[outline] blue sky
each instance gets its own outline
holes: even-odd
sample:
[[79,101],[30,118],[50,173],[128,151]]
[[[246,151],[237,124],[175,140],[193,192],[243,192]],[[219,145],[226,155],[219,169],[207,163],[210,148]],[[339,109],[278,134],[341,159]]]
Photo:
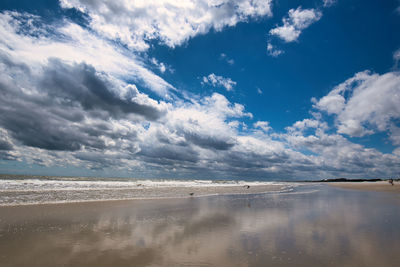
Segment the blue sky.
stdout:
[[0,65],[1,69],[0,82],[0,172],[54,175],[96,175],[105,176],[285,180],[329,178],[342,176],[355,178],[392,177],[400,174],[400,75],[397,67],[400,56],[400,1],[342,1],[338,0],[302,1],[220,0],[176,1],[114,1],[62,0],[55,1],[1,1],[0,6]]

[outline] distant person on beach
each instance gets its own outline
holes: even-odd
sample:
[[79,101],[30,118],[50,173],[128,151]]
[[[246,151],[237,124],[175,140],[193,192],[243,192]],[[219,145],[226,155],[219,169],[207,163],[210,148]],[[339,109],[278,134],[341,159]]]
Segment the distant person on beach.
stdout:
[[389,179],[389,183],[393,186],[394,184],[393,179]]

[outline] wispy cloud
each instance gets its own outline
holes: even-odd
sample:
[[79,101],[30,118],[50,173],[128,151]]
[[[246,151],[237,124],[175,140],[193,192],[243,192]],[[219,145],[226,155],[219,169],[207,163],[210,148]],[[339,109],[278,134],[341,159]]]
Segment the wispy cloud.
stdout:
[[223,87],[228,91],[232,91],[234,87],[235,87],[237,83],[230,78],[226,78],[222,76],[214,75],[216,74],[212,73],[207,76],[204,76],[202,79],[202,83],[204,84],[208,84],[214,87]]
[[400,59],[400,49],[398,49],[393,53],[394,67],[394,68],[398,68],[399,63]]
[[282,54],[284,53],[284,51],[276,48],[276,47],[269,42],[267,44],[267,51],[269,55],[273,57],[277,57]]
[[228,57],[225,53],[221,53],[220,56],[220,60],[223,60],[230,65],[233,65],[235,63],[234,59]]
[[323,3],[324,7],[329,7],[337,3],[337,0],[323,0]]

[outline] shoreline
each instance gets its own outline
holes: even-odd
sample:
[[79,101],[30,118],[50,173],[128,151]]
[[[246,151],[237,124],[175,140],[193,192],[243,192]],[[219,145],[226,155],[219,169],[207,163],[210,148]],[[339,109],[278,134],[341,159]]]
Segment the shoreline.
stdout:
[[389,193],[400,194],[400,182],[396,181],[395,180],[394,185],[391,185],[386,181],[370,182],[365,181],[361,182],[336,182],[322,183],[320,184],[325,184],[334,187],[338,187],[344,189],[359,190],[366,191],[385,192]]
[[249,196],[261,194],[281,194],[290,192],[293,190],[280,190],[282,191],[276,190],[278,191],[262,191],[258,192],[228,193],[223,193],[207,194],[188,196],[170,196],[166,197],[162,196],[158,197],[157,196],[143,197],[138,197],[119,199],[107,199],[85,200],[61,201],[48,202],[28,203],[6,204],[0,204],[0,208],[5,207],[31,206],[54,205],[60,205],[93,203],[118,202],[142,201],[153,200],[153,201],[172,200],[186,199],[197,198],[211,197],[222,196],[238,196],[249,195]]
[[[178,187],[142,188],[115,190],[114,193],[121,192],[124,197],[120,198],[101,198],[75,199],[61,200],[54,198],[51,200],[46,200],[33,202],[18,202],[0,203],[0,207],[10,207],[27,206],[48,205],[71,204],[93,203],[116,202],[120,201],[151,200],[183,199],[218,196],[241,195],[269,194],[272,193],[284,193],[293,191],[294,185],[276,184],[274,185],[253,185],[248,188],[245,186],[219,186],[197,187]],[[48,190],[41,192],[32,191],[31,194],[41,195],[44,193],[51,193],[60,192],[64,190]],[[9,191],[0,192],[0,197],[5,194],[14,194],[17,192]],[[92,190],[76,190],[76,192],[85,191],[89,192]]]

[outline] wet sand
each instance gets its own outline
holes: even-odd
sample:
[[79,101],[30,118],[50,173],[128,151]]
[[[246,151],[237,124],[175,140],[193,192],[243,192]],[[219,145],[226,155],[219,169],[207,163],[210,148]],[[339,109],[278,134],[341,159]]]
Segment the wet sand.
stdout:
[[396,195],[364,191],[348,190],[322,185],[310,185],[297,188],[293,192],[268,194],[217,196],[197,198],[116,201],[0,207],[0,266],[193,266],[397,266],[400,261],[400,202]]
[[379,182],[335,182],[329,183],[329,185],[342,188],[349,189],[361,190],[374,191],[387,192],[400,194],[400,182],[396,181],[395,181],[393,186],[388,183],[390,182],[385,181],[381,181]]

